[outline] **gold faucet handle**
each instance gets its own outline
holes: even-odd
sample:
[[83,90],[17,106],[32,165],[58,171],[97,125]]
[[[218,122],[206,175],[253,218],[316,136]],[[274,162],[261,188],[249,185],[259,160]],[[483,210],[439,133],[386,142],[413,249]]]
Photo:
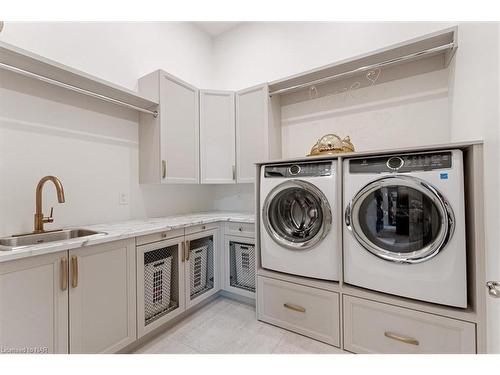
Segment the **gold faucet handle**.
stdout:
[[48,217],[44,217],[43,220],[44,223],[52,223],[54,221],[53,216],[53,212],[54,208],[52,206],[51,208],[50,213]]

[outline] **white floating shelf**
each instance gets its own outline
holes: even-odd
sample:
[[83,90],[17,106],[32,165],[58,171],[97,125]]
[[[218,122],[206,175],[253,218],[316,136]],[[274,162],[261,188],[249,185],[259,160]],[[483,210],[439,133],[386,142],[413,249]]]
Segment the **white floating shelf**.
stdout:
[[269,91],[271,96],[294,92],[314,85],[332,81],[337,81],[351,77],[374,69],[403,64],[429,57],[436,56],[442,56],[442,68],[446,68],[449,64],[457,48],[457,27],[453,27],[397,44],[365,54],[344,60],[325,66],[275,81],[269,83]]
[[4,69],[52,84],[121,106],[131,108],[141,112],[149,113],[156,116],[156,112],[158,103],[136,92],[123,87],[54,61],[17,47],[0,41],[0,69]]

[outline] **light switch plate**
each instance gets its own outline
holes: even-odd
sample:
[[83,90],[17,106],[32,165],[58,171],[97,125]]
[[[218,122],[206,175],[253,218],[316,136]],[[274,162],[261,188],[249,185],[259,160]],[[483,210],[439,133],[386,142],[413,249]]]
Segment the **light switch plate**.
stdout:
[[128,200],[128,195],[125,193],[119,193],[119,204],[122,205],[128,205],[129,201]]

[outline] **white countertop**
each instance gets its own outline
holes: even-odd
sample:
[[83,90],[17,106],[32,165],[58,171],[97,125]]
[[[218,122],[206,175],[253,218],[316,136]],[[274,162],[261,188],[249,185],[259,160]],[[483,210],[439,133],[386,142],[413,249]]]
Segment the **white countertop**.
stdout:
[[227,221],[234,222],[255,223],[254,213],[226,212],[214,211],[216,212],[207,212],[163,217],[132,220],[112,223],[107,223],[95,225],[84,225],[86,226],[77,227],[105,233],[75,239],[39,244],[25,247],[10,251],[0,251],[0,263],[17,259],[77,248],[145,235],[163,231],[187,227],[195,225]]

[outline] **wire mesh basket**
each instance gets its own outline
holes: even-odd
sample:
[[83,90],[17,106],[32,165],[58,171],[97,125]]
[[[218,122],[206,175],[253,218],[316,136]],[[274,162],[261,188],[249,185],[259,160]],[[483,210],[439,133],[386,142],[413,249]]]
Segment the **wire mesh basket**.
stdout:
[[144,297],[145,321],[146,325],[156,320],[162,316],[175,309],[178,305],[177,301],[178,295],[176,295],[177,283],[177,245],[154,250],[144,253]]
[[206,292],[214,287],[214,260],[213,237],[210,236],[195,240],[190,242],[190,254],[189,258],[190,266],[190,296],[191,300]]
[[253,292],[255,292],[255,246],[252,244],[230,241],[229,247],[230,251],[230,286]]

